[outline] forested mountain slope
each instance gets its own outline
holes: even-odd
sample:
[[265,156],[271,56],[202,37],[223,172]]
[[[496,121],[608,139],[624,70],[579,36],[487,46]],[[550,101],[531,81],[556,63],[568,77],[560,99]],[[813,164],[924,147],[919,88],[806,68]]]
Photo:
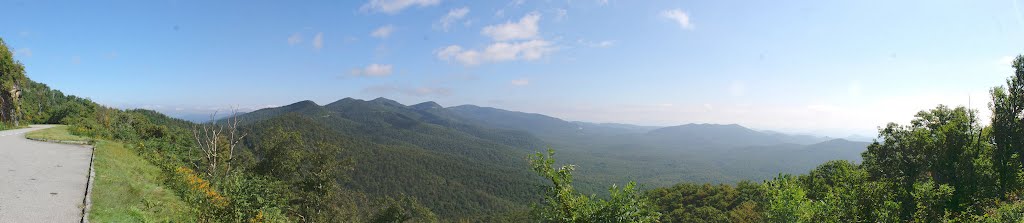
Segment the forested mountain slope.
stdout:
[[[253,131],[263,130],[288,121],[316,123],[291,129],[300,132],[313,131],[309,126],[319,126],[321,134],[366,142],[353,155],[365,171],[385,166],[398,170],[385,174],[412,173],[453,180],[449,170],[431,166],[418,166],[400,162],[371,162],[383,158],[367,155],[370,150],[381,156],[407,156],[412,152],[430,155],[419,158],[428,161],[435,158],[467,165],[458,167],[485,172],[496,170],[509,171],[508,178],[531,177],[519,168],[507,168],[524,165],[522,157],[528,152],[551,148],[559,150],[564,160],[582,167],[577,176],[581,191],[597,193],[606,189],[607,185],[633,180],[650,187],[670,185],[680,181],[701,182],[731,182],[769,179],[779,172],[796,173],[807,171],[823,161],[836,159],[857,160],[866,143],[831,143],[809,144],[818,141],[811,137],[752,130],[738,125],[692,124],[669,127],[659,127],[571,122],[549,116],[470,105],[464,105],[446,108],[434,102],[425,102],[407,106],[386,98],[367,100],[346,98],[321,106],[309,100],[281,107],[258,110],[239,117]],[[356,170],[354,175],[364,178],[354,181],[354,186],[381,194],[402,193],[417,196],[433,207],[452,201],[422,195],[426,192],[410,188],[381,188],[374,178],[386,173],[369,173]],[[504,191],[480,190],[489,196],[520,201],[525,197],[512,197]],[[502,183],[517,191],[522,192],[523,185]],[[482,178],[480,182],[503,182]],[[793,144],[794,140],[808,144]],[[360,146],[342,146],[349,149]]]
[[[539,140],[524,132],[486,128],[468,124],[449,118],[450,114],[431,103],[408,106],[383,98],[367,101],[348,98],[322,106],[308,100],[277,108],[263,109],[239,116],[240,120],[245,120],[242,127],[253,134],[251,145],[259,145],[260,136],[270,134],[278,128],[303,134],[305,138],[323,139],[320,141],[342,148],[339,159],[351,159],[354,163],[350,180],[344,181],[348,187],[375,197],[382,197],[403,194],[414,197],[442,216],[452,218],[484,215],[498,211],[521,210],[532,200],[537,199],[538,180],[525,164],[524,156],[543,145]],[[257,148],[254,152],[258,160],[266,156]]]

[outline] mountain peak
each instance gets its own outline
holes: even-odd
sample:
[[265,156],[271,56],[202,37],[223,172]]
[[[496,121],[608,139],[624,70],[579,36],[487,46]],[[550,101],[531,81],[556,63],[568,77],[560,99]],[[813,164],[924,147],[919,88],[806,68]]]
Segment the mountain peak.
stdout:
[[295,108],[304,107],[318,107],[319,105],[314,102],[310,100],[303,100],[283,107],[291,107]]
[[418,110],[440,109],[444,107],[435,102],[431,101],[426,101],[428,102],[424,102],[410,106],[412,108]]
[[396,106],[404,106],[404,105],[393,100],[382,97],[378,97],[378,98],[372,100],[369,102],[373,102],[381,104]]

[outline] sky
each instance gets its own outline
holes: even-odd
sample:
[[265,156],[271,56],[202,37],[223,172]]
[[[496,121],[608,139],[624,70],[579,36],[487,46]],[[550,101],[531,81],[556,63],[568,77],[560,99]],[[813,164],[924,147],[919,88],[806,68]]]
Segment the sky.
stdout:
[[960,1],[896,1],[882,0],[848,1],[546,0],[524,1],[388,0],[283,2],[279,1],[0,1],[6,19],[0,20],[0,35],[26,67],[28,77],[67,93],[82,96],[111,107],[152,109],[176,116],[224,111],[234,107],[245,111],[311,100],[322,105],[347,97],[366,99],[386,97],[408,105],[431,100],[445,106],[472,104],[548,115],[568,120],[666,126],[693,123],[739,124],[757,129],[836,136],[855,134],[872,136],[888,122],[908,123],[916,112],[939,104],[971,106],[987,119],[988,90],[1004,83],[1013,72],[1008,63],[1024,50],[1024,0]]

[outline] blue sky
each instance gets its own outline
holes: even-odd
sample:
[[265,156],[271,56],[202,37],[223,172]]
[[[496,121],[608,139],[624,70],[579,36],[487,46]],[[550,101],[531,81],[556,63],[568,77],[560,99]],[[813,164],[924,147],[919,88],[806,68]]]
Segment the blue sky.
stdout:
[[471,104],[546,114],[569,120],[659,125],[694,123],[736,123],[755,128],[842,136],[853,133],[872,136],[876,127],[889,122],[908,122],[914,112],[943,103],[985,109],[988,89],[1001,84],[1010,74],[1008,59],[1024,52],[1024,2],[1017,0],[970,1],[680,1],[561,0],[518,1],[372,0],[307,2],[233,1],[0,2],[7,19],[0,20],[0,34],[27,67],[28,76],[71,94],[88,97],[107,106],[148,108],[176,115],[209,112],[234,106],[249,110],[309,99],[323,105],[345,97],[368,99],[386,97],[408,104],[430,100],[448,106]]

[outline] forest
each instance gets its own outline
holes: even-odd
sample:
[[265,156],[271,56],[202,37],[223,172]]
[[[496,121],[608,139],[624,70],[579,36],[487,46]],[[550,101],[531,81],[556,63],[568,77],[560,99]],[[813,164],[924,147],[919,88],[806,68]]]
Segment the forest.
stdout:
[[[432,102],[408,106],[383,98],[367,101],[348,98],[322,106],[307,101],[196,124],[148,110],[110,108],[30,80],[10,49],[0,40],[0,129],[43,123],[69,125],[73,134],[121,142],[161,169],[165,185],[188,203],[198,222],[705,222],[1024,222],[1024,56],[1018,56],[1012,63],[1014,71],[1003,86],[991,88],[988,112],[942,105],[920,111],[907,123],[889,123],[878,129],[878,139],[866,145],[856,161],[804,159],[819,162],[805,174],[773,173],[773,178],[761,180],[739,175],[719,183],[680,180],[640,185],[630,171],[587,175],[590,165],[572,165],[597,161],[596,155],[580,160],[585,142],[561,152],[564,144],[574,144],[581,139],[553,128],[526,130],[540,125],[514,126],[485,119],[479,108],[444,109]],[[980,111],[992,113],[988,126],[976,116]],[[833,147],[865,145],[840,141],[822,145]],[[614,131],[651,131],[637,125]],[[667,144],[697,142],[668,140],[647,135]],[[775,142],[780,138],[755,138]],[[786,170],[801,170],[796,167],[781,167]],[[710,144],[699,148],[720,148]]]

